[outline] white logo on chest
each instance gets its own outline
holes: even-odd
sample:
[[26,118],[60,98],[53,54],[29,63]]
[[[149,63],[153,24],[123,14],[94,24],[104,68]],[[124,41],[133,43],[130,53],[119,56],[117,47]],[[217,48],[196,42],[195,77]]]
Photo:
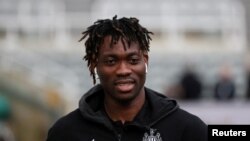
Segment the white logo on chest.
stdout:
[[150,129],[150,133],[148,134],[147,132],[145,133],[144,134],[143,140],[141,141],[162,141],[162,139],[159,132],[156,132],[156,129]]

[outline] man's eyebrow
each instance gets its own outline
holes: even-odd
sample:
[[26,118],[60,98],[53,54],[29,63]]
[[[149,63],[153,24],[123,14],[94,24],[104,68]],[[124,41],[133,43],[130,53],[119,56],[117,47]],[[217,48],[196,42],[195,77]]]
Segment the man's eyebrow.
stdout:
[[118,55],[111,53],[106,53],[108,54],[104,54],[101,56],[106,57],[117,57]]
[[127,57],[128,56],[140,55],[140,52],[130,52],[132,53],[128,53]]

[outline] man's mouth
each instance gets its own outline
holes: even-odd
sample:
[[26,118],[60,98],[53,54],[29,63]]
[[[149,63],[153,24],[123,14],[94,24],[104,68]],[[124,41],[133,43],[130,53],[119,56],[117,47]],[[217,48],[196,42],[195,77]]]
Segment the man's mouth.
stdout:
[[115,88],[119,91],[123,93],[129,92],[134,88],[135,82],[134,80],[130,79],[126,80],[119,80],[115,82]]

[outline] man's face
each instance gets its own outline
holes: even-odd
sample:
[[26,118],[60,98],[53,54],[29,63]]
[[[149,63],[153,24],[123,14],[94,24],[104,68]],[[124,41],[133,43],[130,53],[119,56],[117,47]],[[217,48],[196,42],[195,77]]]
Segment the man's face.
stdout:
[[[145,69],[145,65],[148,61],[148,57],[147,53],[143,53],[139,48],[139,44],[135,42],[131,43],[130,47],[125,49],[122,43],[121,38],[117,43],[110,46],[111,38],[110,36],[105,36],[103,43],[100,48],[99,53],[97,65],[97,72],[99,76],[100,82],[104,89],[107,98],[120,102],[129,102],[136,98],[139,94],[144,94],[143,86],[144,86],[146,75]],[[128,45],[125,40],[126,47]]]

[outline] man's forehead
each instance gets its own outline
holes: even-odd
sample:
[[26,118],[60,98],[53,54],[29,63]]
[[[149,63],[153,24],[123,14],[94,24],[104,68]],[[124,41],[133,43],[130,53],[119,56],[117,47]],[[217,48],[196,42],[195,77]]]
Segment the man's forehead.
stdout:
[[110,50],[108,51],[115,50],[119,50],[123,51],[122,50],[126,51],[133,50],[138,50],[138,51],[142,49],[139,47],[139,43],[134,41],[129,44],[127,40],[123,38],[119,38],[116,42],[114,38],[113,41],[111,36],[107,36],[105,37],[104,38],[102,44],[101,44],[99,49],[102,51],[106,50],[106,51]]
[[130,55],[128,56],[133,55],[137,55],[142,54],[142,51],[140,49],[133,47],[132,47],[126,50],[122,48],[124,47],[113,47],[107,50],[100,50],[99,55],[104,56],[116,56],[123,55],[121,56],[126,55],[124,56]]

